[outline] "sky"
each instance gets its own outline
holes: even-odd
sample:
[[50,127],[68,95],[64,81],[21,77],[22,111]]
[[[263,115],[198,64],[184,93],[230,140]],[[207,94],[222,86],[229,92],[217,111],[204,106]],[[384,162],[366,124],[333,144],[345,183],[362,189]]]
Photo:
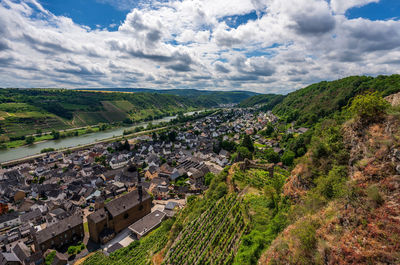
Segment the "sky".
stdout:
[[176,88],[191,88],[213,90],[246,90],[264,93],[276,93],[285,94],[315,82],[337,79],[352,75],[386,75],[400,73],[400,1],[394,0],[165,0],[0,0],[0,87],[56,87],[60,88],[111,87],[134,87],[159,89]]

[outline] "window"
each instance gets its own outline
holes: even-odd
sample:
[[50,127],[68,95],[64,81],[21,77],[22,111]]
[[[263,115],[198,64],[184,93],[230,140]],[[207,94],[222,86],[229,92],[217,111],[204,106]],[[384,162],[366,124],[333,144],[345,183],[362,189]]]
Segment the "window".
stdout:
[[124,219],[127,219],[129,216],[129,214],[127,213],[124,214]]
[[140,205],[139,208],[140,211],[143,210],[144,206],[143,208],[143,205]]

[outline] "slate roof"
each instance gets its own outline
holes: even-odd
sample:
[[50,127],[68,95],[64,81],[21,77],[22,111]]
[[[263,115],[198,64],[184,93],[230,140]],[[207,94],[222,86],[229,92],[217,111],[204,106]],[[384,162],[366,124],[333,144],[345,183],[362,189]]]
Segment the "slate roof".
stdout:
[[21,222],[24,223],[37,218],[41,216],[42,214],[39,208],[35,209],[35,210],[22,214],[20,217]]
[[13,253],[9,253],[5,252],[4,253],[0,253],[3,257],[5,261],[10,262],[20,262],[20,261],[17,256]]
[[12,220],[17,219],[19,216],[20,215],[16,212],[10,212],[12,213],[8,213],[6,214],[0,215],[0,223],[2,223]]
[[[126,210],[134,207],[140,203],[139,198],[138,190],[134,190],[125,195],[113,200],[105,205],[105,207],[110,213],[113,217],[115,217],[125,212]],[[143,191],[143,194],[142,201],[144,201],[150,198],[150,196],[147,192]]]
[[165,217],[166,215],[165,213],[158,210],[155,210],[155,211],[145,216],[130,226],[129,227],[130,230],[135,233],[141,236],[145,235],[146,234],[159,225]]
[[171,201],[167,203],[165,207],[166,210],[172,210],[178,205],[176,204],[178,203],[174,202]]
[[123,248],[123,246],[119,243],[118,242],[114,244],[107,249],[107,252],[110,254],[114,252],[119,249]]
[[66,218],[58,222],[57,223],[37,232],[36,235],[36,239],[39,245],[40,244],[44,242],[45,242],[55,236],[63,233],[67,231],[73,227],[77,226],[83,223],[83,218],[79,215],[73,215],[71,216]]

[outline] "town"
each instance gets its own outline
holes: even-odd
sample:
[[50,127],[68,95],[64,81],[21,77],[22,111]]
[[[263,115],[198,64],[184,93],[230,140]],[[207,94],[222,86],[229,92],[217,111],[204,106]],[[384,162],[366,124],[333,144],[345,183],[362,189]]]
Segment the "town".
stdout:
[[[229,143],[239,143],[244,135],[248,135],[260,146],[271,148],[277,153],[282,154],[284,150],[280,146],[278,141],[268,139],[257,133],[265,128],[266,124],[278,124],[278,118],[270,112],[256,112],[252,109],[240,109],[226,108],[214,112],[207,116],[181,123],[164,130],[138,136],[130,139],[109,143],[98,144],[83,150],[47,153],[44,157],[10,167],[1,169],[0,178],[0,264],[42,264],[49,255],[59,264],[73,263],[93,251],[99,249],[108,254],[139,239],[161,224],[163,220],[174,216],[179,209],[185,207],[186,200],[189,196],[202,194],[207,188],[207,176],[221,172],[225,167],[235,161],[229,148]],[[306,128],[294,129],[288,126],[287,133],[305,133]]]

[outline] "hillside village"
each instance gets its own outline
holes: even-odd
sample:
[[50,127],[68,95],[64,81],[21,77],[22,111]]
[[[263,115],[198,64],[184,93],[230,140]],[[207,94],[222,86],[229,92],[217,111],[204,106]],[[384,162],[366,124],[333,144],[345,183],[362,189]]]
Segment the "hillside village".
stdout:
[[185,206],[187,196],[202,194],[207,188],[204,177],[209,173],[218,174],[226,166],[231,164],[231,154],[220,147],[222,141],[240,142],[242,135],[249,135],[260,145],[272,147],[278,152],[282,152],[278,142],[267,139],[256,133],[264,128],[267,123],[277,123],[279,119],[270,112],[255,113],[250,109],[224,109],[206,117],[186,123],[181,127],[157,134],[145,135],[123,141],[96,145],[84,150],[63,153],[53,152],[31,162],[1,170],[0,181],[0,232],[1,252],[0,264],[41,264],[51,251],[56,250],[56,260],[65,261],[74,261],[86,255],[90,251],[100,248],[108,254],[138,239],[156,227],[166,218],[174,216],[175,211]]

